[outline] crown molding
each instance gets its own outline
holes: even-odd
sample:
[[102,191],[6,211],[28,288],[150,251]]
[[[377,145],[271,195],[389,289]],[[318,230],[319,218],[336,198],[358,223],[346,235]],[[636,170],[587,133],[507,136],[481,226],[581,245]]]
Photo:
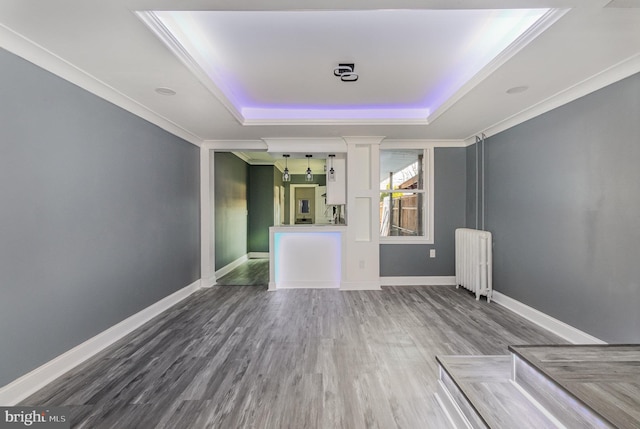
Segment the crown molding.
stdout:
[[203,143],[203,148],[216,151],[267,151],[267,146],[264,141],[260,140],[205,140]]
[[[249,164],[249,159],[246,154],[245,154],[242,152],[230,152],[234,155],[246,163]],[[218,276],[217,272],[216,275]]]
[[38,44],[0,23],[0,47],[69,82],[123,109],[147,121],[184,140],[197,146],[201,146],[203,139],[141,104],[100,80],[94,76],[77,67]]
[[[245,125],[243,116],[233,103],[225,94],[222,88],[207,74],[193,57],[173,35],[165,25],[161,21],[154,12],[148,11],[138,11],[135,15],[151,29],[154,33],[203,85],[207,90],[211,92],[241,125]],[[220,78],[215,80],[220,81]]]
[[[357,142],[380,142],[381,148],[388,149],[399,147],[410,149],[457,147],[465,147],[470,145],[467,140],[455,139],[444,140],[440,139],[386,139],[380,136],[346,136],[344,137],[312,138],[264,138],[260,140],[205,140],[202,144],[203,149],[218,151],[246,152],[251,151],[265,151],[273,153],[334,153],[338,154],[347,152],[346,140]],[[475,141],[472,136],[471,140]]]
[[427,118],[428,123],[432,123],[474,88],[488,77],[541,34],[550,27],[571,9],[566,8],[564,9],[551,9],[513,42],[477,73],[439,107],[432,112]]
[[347,152],[347,147],[345,141],[342,137],[328,138],[262,138],[268,148],[266,151],[276,153],[286,153],[290,152],[305,153],[342,153]]
[[448,147],[464,147],[468,146],[465,140],[460,140],[454,139],[448,140],[426,139],[386,139],[381,142],[380,149],[387,149],[399,148],[406,149],[413,149],[434,148],[439,147],[443,148]]
[[[636,54],[603,71],[596,74],[522,111],[483,130],[477,132],[476,135],[483,133],[488,137],[499,133],[552,110],[628,77],[640,72],[640,54]],[[475,144],[475,135],[467,137],[464,141],[469,145]]]
[[232,153],[239,158],[249,165],[256,166],[274,166],[276,162],[276,161],[253,160],[244,152],[238,152],[234,151],[230,153]]
[[347,145],[356,145],[360,144],[365,145],[379,145],[385,138],[385,136],[344,136],[343,138]]

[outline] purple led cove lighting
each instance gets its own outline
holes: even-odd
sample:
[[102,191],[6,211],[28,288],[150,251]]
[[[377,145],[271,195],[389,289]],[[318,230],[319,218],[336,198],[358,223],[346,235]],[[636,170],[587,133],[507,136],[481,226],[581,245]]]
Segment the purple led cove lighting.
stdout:
[[196,17],[198,12],[182,11],[178,12],[170,11],[154,11],[153,13],[180,46],[189,54],[205,73],[237,110],[250,103],[250,97],[245,92],[241,84],[221,65],[225,64],[217,47],[212,45],[210,38],[205,35],[205,31],[198,25]]
[[274,277],[276,285],[281,281],[280,278],[281,271],[279,254],[281,246],[280,244],[283,233],[277,233],[277,232],[273,234],[274,248],[273,250],[274,254],[270,257],[274,257],[274,264],[275,270]]
[[[471,33],[460,40],[464,44],[447,55],[447,66],[425,81],[429,87],[416,88],[416,93],[427,93],[419,104],[390,104],[335,105],[281,104],[270,102],[256,102],[249,87],[244,87],[239,77],[234,75],[225,52],[230,47],[224,45],[224,30],[218,30],[219,25],[232,18],[237,28],[246,29],[235,33],[235,37],[251,35],[251,23],[264,22],[258,12],[248,12],[254,21],[247,21],[242,12],[208,11],[159,11],[154,13],[170,35],[162,37],[171,44],[179,46],[179,50],[188,54],[219,90],[216,95],[226,100],[228,107],[232,106],[247,121],[317,120],[391,120],[425,121],[475,77],[482,78],[478,74],[537,22],[550,9],[513,9],[515,10],[459,11],[467,21],[453,21],[471,23],[474,27]],[[380,11],[371,11],[347,11],[317,12],[335,18],[345,18],[345,14],[357,12],[364,17],[380,20],[388,17],[387,13],[396,16],[407,11]],[[294,15],[293,11],[269,11],[273,16],[285,19],[282,23],[286,26]],[[422,12],[424,19],[430,19],[429,11],[412,11],[412,16]],[[315,12],[302,11],[294,13],[309,15]],[[360,81],[351,85],[360,85]]]
[[[529,366],[529,364],[517,355],[513,355],[514,359],[514,369],[516,373],[521,372],[525,378],[527,377],[535,381],[535,383],[540,385],[554,401],[566,404],[579,415],[583,418],[585,422],[589,424],[589,427],[607,429],[612,427],[602,420],[596,413],[579,401],[572,395],[567,392],[545,376]],[[512,381],[517,384],[517,380]],[[525,388],[521,387],[525,392]]]
[[298,107],[293,106],[286,108],[282,108],[278,107],[274,108],[263,107],[255,108],[251,107],[242,109],[241,112],[245,119],[252,120],[272,120],[295,119],[325,119],[329,120],[334,119],[420,119],[424,120],[430,113],[428,110],[420,108],[413,109],[409,108],[356,108],[349,109],[339,108],[320,108]]
[[550,10],[548,9],[524,9],[522,10],[512,10],[492,11],[491,16],[487,17],[483,24],[476,29],[474,37],[470,40],[464,51],[459,57],[459,62],[452,67],[459,73],[450,73],[423,102],[428,111],[434,112],[510,45]]

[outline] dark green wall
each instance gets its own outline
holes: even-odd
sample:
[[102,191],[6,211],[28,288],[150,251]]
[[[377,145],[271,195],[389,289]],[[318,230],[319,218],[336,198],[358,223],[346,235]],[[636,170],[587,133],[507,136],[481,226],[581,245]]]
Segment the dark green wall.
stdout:
[[[280,187],[285,185],[282,179],[282,172],[276,168],[274,166],[273,170],[274,182],[274,187],[278,187],[278,194],[280,191]],[[284,206],[282,206],[280,210],[284,210]],[[280,223],[280,221],[278,218],[278,223]],[[275,188],[274,191],[275,193]]]
[[282,172],[276,168],[274,166],[273,170],[274,184],[274,186],[282,186],[284,182],[282,180]]
[[247,254],[247,225],[247,199],[248,165],[242,160],[233,154],[224,152],[215,152],[214,158],[215,204],[215,269],[219,270],[237,259]]
[[248,208],[249,214],[248,218],[247,249],[248,252],[269,252],[269,227],[274,225],[274,167],[270,166],[251,165],[249,169],[248,194]]

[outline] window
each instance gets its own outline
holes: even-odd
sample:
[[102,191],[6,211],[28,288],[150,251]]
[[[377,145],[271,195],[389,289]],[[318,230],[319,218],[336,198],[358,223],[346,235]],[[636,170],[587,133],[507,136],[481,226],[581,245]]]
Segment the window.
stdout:
[[429,243],[433,240],[432,218],[433,218],[431,185],[432,181],[431,173],[433,169],[430,160],[431,149],[380,149],[380,227],[381,243],[408,243],[412,242]]

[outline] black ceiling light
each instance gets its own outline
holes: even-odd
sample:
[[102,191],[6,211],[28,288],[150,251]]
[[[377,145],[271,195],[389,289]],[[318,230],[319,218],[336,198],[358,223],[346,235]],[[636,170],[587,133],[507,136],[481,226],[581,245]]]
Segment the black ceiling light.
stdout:
[[287,161],[290,156],[289,154],[284,154],[283,156],[285,159],[285,169],[284,169],[282,178],[283,182],[289,182],[291,179],[290,174],[288,168],[288,163]]
[[310,158],[313,156],[308,154],[307,153],[306,157],[308,161],[308,167],[306,171],[305,177],[305,181],[309,182],[313,181],[313,176],[312,171],[310,168]]
[[357,81],[359,77],[354,71],[355,67],[355,63],[342,63],[335,67],[333,71],[334,76],[339,77],[341,81],[346,82],[353,82]]
[[335,158],[335,154],[329,154],[328,156],[330,159],[330,168],[328,173],[327,176],[328,181],[333,182],[337,181],[336,180],[335,171],[333,165],[333,158]]

